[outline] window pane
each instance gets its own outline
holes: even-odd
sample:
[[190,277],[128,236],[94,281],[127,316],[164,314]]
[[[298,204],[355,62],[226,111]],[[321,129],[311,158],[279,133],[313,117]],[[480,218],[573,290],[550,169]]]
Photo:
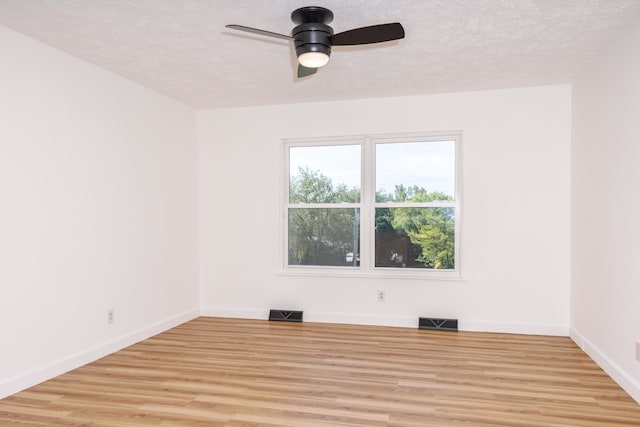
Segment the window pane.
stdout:
[[417,201],[421,202],[434,201],[453,200],[455,185],[455,141],[433,141],[431,142],[392,143],[376,143],[376,202],[388,202]]
[[288,265],[342,266],[359,266],[359,252],[360,232],[359,221],[360,213],[358,208],[341,208],[331,209],[319,208],[299,209],[289,208],[288,232]]
[[360,145],[336,145],[332,146],[296,147],[291,147],[289,151],[289,203],[330,203],[351,202],[356,203],[360,202],[361,162]]
[[455,251],[455,221],[454,208],[377,208],[375,212],[375,267],[384,267],[444,269],[454,269]]

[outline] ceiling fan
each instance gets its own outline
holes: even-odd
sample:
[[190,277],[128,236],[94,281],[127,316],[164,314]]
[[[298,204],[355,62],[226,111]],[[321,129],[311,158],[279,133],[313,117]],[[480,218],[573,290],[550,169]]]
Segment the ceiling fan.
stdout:
[[260,29],[234,24],[225,25],[227,28],[293,41],[299,62],[297,74],[299,78],[314,74],[321,67],[328,63],[332,46],[361,45],[390,41],[404,38],[405,34],[404,29],[400,23],[388,23],[362,27],[334,34],[333,30],[328,24],[332,22],[334,15],[329,9],[316,6],[309,6],[294,10],[291,15],[291,19],[296,25],[293,29],[290,36]]

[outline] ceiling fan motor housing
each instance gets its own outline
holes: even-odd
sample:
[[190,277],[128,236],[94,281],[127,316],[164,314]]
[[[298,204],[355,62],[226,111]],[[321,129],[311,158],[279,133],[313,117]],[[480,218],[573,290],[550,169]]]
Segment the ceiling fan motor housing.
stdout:
[[327,25],[319,23],[307,23],[296,26],[292,31],[292,35],[294,39],[294,44],[297,56],[309,52],[319,52],[324,53],[329,56],[331,52],[331,37],[333,34],[333,29]]
[[308,52],[316,52],[325,53],[328,57],[331,52],[331,37],[334,33],[332,28],[328,25],[333,19],[333,13],[328,9],[315,6],[310,6],[297,9],[291,13],[291,19],[297,26],[293,28],[292,33],[297,56],[301,55]]

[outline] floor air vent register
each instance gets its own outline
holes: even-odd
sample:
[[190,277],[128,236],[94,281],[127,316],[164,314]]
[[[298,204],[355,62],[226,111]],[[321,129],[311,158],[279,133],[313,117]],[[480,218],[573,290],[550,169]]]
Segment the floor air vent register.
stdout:
[[436,330],[458,332],[458,320],[456,319],[425,318],[420,316],[419,321],[419,329]]
[[297,322],[302,322],[303,315],[302,311],[287,310],[271,309],[269,316],[269,321]]

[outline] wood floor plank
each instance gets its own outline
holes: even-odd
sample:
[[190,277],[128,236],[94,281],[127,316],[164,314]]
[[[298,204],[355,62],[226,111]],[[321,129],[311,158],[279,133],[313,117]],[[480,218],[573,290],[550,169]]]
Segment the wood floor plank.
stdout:
[[250,427],[254,426],[329,427],[453,427],[640,427],[640,407],[568,338],[503,334],[429,331],[398,328],[306,323],[294,324],[240,319],[200,318],[0,401],[0,425],[28,427],[86,426],[97,427]]

